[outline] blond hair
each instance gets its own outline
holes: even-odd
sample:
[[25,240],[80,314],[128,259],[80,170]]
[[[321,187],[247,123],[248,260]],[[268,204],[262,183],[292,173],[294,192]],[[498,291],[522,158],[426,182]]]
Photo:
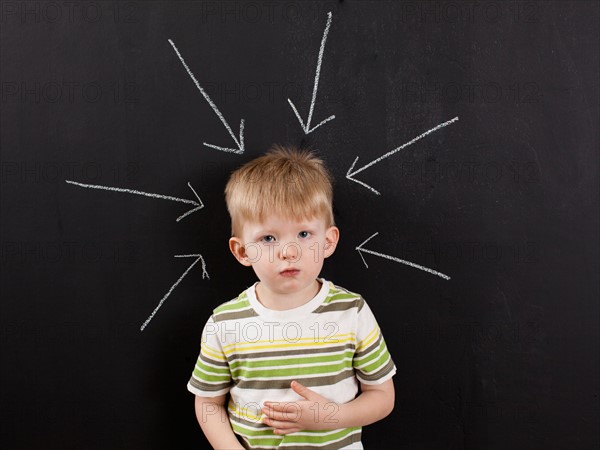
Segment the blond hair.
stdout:
[[232,173],[225,189],[226,203],[231,219],[231,228],[232,236],[240,236],[245,221],[263,222],[268,214],[274,214],[289,220],[308,220],[318,217],[324,217],[327,228],[334,225],[332,206],[333,200],[332,178],[323,161],[312,152],[307,150],[300,150],[293,146],[285,146],[275,144],[266,154],[247,163]]

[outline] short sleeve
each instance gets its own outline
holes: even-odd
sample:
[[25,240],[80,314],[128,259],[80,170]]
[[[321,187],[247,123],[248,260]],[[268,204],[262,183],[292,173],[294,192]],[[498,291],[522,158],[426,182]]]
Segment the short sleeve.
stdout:
[[231,375],[228,362],[223,352],[219,337],[219,328],[211,315],[203,330],[200,351],[191,377],[187,386],[188,390],[198,396],[207,397],[213,397],[225,394],[229,391],[231,382]]
[[353,366],[356,372],[356,376],[361,383],[368,384],[380,384],[389,379],[396,373],[396,368],[389,352],[382,334],[377,322],[371,310],[366,302],[364,302],[358,313],[358,317],[357,334],[356,338],[357,342],[355,352],[353,359]]

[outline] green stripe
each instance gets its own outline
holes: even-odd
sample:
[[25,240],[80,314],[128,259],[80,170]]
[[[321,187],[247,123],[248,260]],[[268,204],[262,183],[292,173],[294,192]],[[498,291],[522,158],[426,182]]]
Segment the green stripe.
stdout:
[[212,382],[226,382],[230,381],[231,378],[229,374],[225,375],[210,375],[195,368],[193,372],[193,375],[199,379],[203,381]]
[[[248,430],[247,428],[243,428],[236,423],[232,420],[231,423],[233,430],[237,433],[246,437],[272,437],[278,436],[273,433],[273,428],[266,428],[254,430]],[[233,415],[232,419],[234,419]]]
[[237,310],[250,307],[250,303],[245,295],[241,295],[237,298],[222,304],[213,310],[213,313],[216,314],[229,311]]
[[[309,435],[302,435],[290,434],[283,436],[279,436],[274,434],[272,429],[261,431],[249,431],[244,428],[239,427],[236,423],[232,422],[232,427],[235,432],[240,435],[249,442],[251,446],[279,446],[283,444],[326,444],[344,437],[361,430],[360,427],[346,428],[332,434],[322,435],[325,431],[317,431],[313,432]],[[302,430],[304,433],[309,431]]]
[[372,349],[372,351],[363,355],[359,357],[354,356],[355,366],[364,364],[376,358],[383,352],[387,352],[387,348],[384,341],[382,339],[377,347]]
[[340,430],[336,433],[326,435],[312,434],[309,436],[298,435],[292,434],[286,436],[285,443],[300,443],[323,444],[335,440],[339,439],[352,433],[359,430],[359,427],[353,427]]
[[198,368],[201,370],[217,373],[225,375],[225,374],[229,375],[231,371],[227,368],[216,368],[205,364],[200,360],[199,359],[196,363],[196,368]]
[[350,300],[356,299],[359,297],[358,295],[344,292],[338,292],[336,293],[331,294],[326,298],[325,302],[328,303],[339,301]]
[[242,377],[251,379],[253,378],[280,377],[321,374],[341,371],[352,366],[352,359],[346,361],[342,361],[336,364],[318,366],[296,367],[284,369],[277,368],[253,371],[249,371],[242,368],[236,370],[232,370],[232,376],[235,378]]
[[317,356],[301,357],[295,356],[282,359],[274,359],[254,361],[255,360],[238,360],[230,364],[230,368],[234,370],[243,366],[244,367],[250,369],[264,367],[300,364],[305,364],[320,363],[340,361],[346,358],[352,358],[354,353],[353,350],[346,350],[346,352],[329,355]]
[[384,377],[393,371],[395,366],[392,359],[390,358],[387,364],[376,372],[372,374],[367,374],[360,371],[361,370],[357,371],[357,377],[359,377],[366,381],[373,381],[378,380]]
[[253,379],[247,380],[236,380],[236,386],[240,389],[290,389],[290,382],[295,379],[303,385],[307,387],[320,386],[330,386],[347,378],[354,377],[355,375],[355,369],[349,368],[339,373],[322,376],[316,376],[304,378],[295,376],[282,379],[277,379],[257,380]]
[[380,367],[384,365],[389,357],[390,356],[388,352],[383,352],[380,357],[375,361],[373,363],[359,369],[363,372],[370,373],[375,372],[380,369]]

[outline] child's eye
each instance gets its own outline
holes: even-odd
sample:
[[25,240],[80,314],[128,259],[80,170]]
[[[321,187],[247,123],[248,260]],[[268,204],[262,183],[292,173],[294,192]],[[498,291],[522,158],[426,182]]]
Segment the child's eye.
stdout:
[[305,238],[309,237],[311,233],[307,231],[302,231],[299,233],[299,237],[304,238]]
[[271,243],[275,241],[275,239],[272,235],[269,235],[262,237],[262,241],[266,243]]

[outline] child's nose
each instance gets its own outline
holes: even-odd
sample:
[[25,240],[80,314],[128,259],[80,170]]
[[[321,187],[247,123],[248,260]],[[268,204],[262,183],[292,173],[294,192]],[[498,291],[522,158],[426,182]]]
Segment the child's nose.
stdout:
[[281,258],[288,261],[293,262],[299,260],[301,251],[299,245],[294,242],[289,242],[282,247],[281,254]]

